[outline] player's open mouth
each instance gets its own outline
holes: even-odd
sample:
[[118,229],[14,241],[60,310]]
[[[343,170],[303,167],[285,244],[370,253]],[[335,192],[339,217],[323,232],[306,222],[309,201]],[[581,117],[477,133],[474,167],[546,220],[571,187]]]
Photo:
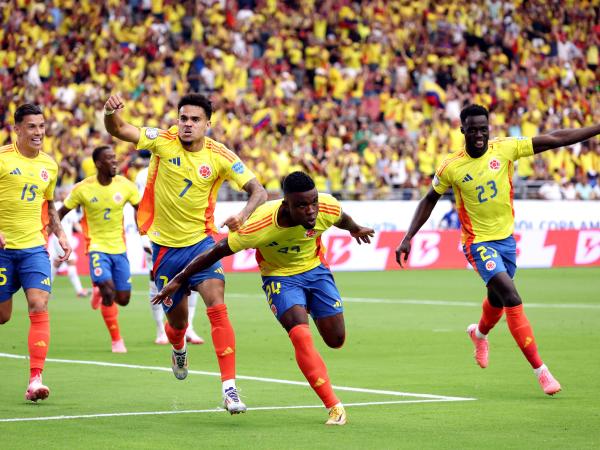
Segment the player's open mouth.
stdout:
[[42,140],[41,138],[32,138],[31,140],[33,144],[41,144]]
[[484,142],[483,140],[479,140],[475,142],[475,146],[480,148],[484,146]]

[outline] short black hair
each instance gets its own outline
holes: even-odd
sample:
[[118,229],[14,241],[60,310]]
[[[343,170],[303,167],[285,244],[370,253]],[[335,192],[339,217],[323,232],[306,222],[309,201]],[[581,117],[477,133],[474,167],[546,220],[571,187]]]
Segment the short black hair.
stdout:
[[296,171],[289,174],[284,178],[283,183],[283,190],[284,194],[299,192],[306,192],[311,190],[315,188],[315,184],[311,177],[305,173],[301,171]]
[[210,100],[206,96],[196,93],[187,94],[181,98],[178,104],[178,112],[183,106],[188,105],[198,106],[203,109],[208,120],[210,120],[212,113],[212,104]]
[[100,158],[103,152],[110,149],[111,147],[107,145],[103,145],[98,147],[97,147],[93,150],[92,157],[94,163],[98,161]]
[[43,114],[41,109],[38,105],[30,104],[23,104],[17,108],[14,114],[14,120],[15,124],[21,123],[26,115],[39,115]]
[[489,119],[489,114],[488,110],[484,107],[480,105],[476,104],[470,104],[461,110],[460,117],[461,123],[464,124],[467,117],[474,116],[480,116],[482,115]]

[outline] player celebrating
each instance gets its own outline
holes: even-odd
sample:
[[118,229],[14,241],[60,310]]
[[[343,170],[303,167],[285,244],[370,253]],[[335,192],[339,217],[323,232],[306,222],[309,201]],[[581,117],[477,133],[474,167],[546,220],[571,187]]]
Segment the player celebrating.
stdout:
[[[212,104],[205,96],[189,93],[178,102],[179,124],[168,130],[136,127],[122,120],[123,99],[113,94],[105,104],[105,126],[110,135],[136,144],[138,149],[146,149],[152,152],[146,187],[138,215],[138,226],[142,234],[147,233],[152,242],[153,270],[155,280],[159,289],[190,262],[194,256],[214,246],[212,234],[216,232],[213,215],[218,191],[223,181],[229,180],[250,194],[247,204],[238,214],[228,218],[224,223],[231,230],[237,230],[255,209],[267,199],[266,191],[235,154],[219,143],[205,136],[210,124]],[[224,278],[222,266],[218,263],[193,276],[190,282],[192,288],[200,293],[206,305],[214,347],[220,368],[224,401],[230,414],[244,412],[247,406],[240,400],[235,381],[235,337],[224,301]],[[173,295],[172,302],[163,305],[167,316],[166,334],[173,347],[172,359],[174,375],[179,379],[187,377],[187,356],[185,335],[188,324],[188,305],[184,288]]]
[[92,306],[95,310],[100,305],[102,316],[112,339],[112,353],[127,353],[118,324],[118,305],[125,306],[129,303],[131,292],[130,264],[127,258],[124,235],[123,214],[124,205],[128,202],[135,207],[139,203],[140,197],[135,185],[124,177],[117,175],[117,164],[115,152],[108,146],[101,146],[94,149],[92,157],[97,169],[97,174],[89,177],[76,184],[59,211],[59,217],[63,217],[72,209],[82,205],[84,213],[82,224],[87,245],[86,250],[89,254],[90,273],[93,284],[99,289],[101,295],[92,296]]
[[467,259],[487,285],[487,296],[483,302],[483,311],[479,324],[471,324],[466,330],[475,346],[475,358],[480,367],[485,368],[488,364],[488,346],[487,335],[505,313],[509,329],[517,344],[532,367],[544,392],[549,395],[556,394],[562,388],[539,356],[531,325],[524,313],[521,299],[514,285],[513,278],[516,271],[516,243],[512,235],[514,227],[513,194],[512,180],[515,160],[551,149],[576,143],[590,138],[600,133],[600,126],[560,130],[532,138],[502,138],[489,141],[488,110],[478,105],[469,105],[461,111],[461,130],[465,137],[465,149],[447,156],[436,172],[432,188],[419,204],[406,235],[396,250],[396,260],[402,267],[402,261],[406,262],[411,249],[410,241],[429,217],[441,195],[451,187],[454,191],[461,224],[463,249]]
[[58,172],[58,167],[55,161],[41,150],[45,132],[45,121],[41,110],[37,105],[25,104],[18,107],[14,114],[16,143],[0,147],[0,325],[10,321],[12,310],[12,296],[22,286],[27,300],[30,320],[28,343],[30,366],[30,377],[25,399],[32,401],[43,400],[49,396],[50,389],[42,383],[42,373],[50,341],[48,302],[51,289],[49,256],[45,247],[47,242],[46,227],[57,236],[60,247],[64,253],[59,259],[66,261],[72,252],[61,225],[53,201]]
[[346,414],[343,406],[333,391],[324,362],[314,345],[308,325],[308,309],[325,343],[331,348],[341,348],[345,339],[345,329],[341,297],[325,260],[325,249],[321,242],[321,234],[333,225],[350,232],[357,241],[369,243],[374,233],[372,229],[359,226],[343,211],[335,198],[327,194],[319,194],[312,179],[303,172],[293,172],[285,178],[283,185],[284,199],[271,201],[258,208],[245,225],[235,232],[231,232],[212,249],[198,256],[166,285],[153,302],[158,303],[171,302],[173,294],[189,286],[196,273],[214,265],[222,258],[244,249],[255,248],[257,261],[259,265],[268,302],[272,311],[287,332],[293,344],[298,365],[308,382],[329,410],[328,425],[345,425]]

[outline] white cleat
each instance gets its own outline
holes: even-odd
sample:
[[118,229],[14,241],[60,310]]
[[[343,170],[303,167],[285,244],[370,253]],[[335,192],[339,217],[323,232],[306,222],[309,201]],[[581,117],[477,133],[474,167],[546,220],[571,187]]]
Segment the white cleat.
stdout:
[[42,380],[40,376],[36,376],[30,380],[27,390],[25,394],[25,399],[30,401],[35,402],[46,399],[49,395],[50,391],[48,387],[42,384]]
[[188,374],[188,367],[187,350],[185,346],[181,351],[173,350],[172,353],[172,370],[176,378],[180,380],[184,380]]
[[186,331],[186,341],[189,343],[196,345],[204,344],[204,339],[198,335],[196,333],[193,328],[188,328]]
[[345,409],[342,405],[332,407],[329,411],[329,419],[324,423],[327,425],[345,425],[347,420]]
[[234,387],[230,387],[225,390],[223,394],[223,405],[225,409],[233,415],[234,414],[244,413],[247,409],[246,405],[242,402],[239,396],[237,389]]

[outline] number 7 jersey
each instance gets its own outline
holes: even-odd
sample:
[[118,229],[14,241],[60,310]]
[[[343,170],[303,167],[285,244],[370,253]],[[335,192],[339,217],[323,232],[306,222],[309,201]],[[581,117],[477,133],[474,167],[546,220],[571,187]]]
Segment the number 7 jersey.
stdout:
[[438,194],[442,194],[452,187],[454,191],[462,232],[462,244],[467,245],[474,243],[504,239],[511,235],[514,229],[513,188],[514,160],[533,155],[533,147],[531,138],[502,138],[489,141],[487,153],[478,158],[471,158],[464,149],[446,157],[437,170],[433,182],[433,188]]
[[55,186],[57,181],[58,167],[55,161],[48,155],[41,152],[34,158],[28,158],[20,153],[15,143],[0,147],[0,232],[5,236],[7,249],[25,249],[47,244],[46,227],[48,223],[47,200],[53,200]]

